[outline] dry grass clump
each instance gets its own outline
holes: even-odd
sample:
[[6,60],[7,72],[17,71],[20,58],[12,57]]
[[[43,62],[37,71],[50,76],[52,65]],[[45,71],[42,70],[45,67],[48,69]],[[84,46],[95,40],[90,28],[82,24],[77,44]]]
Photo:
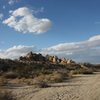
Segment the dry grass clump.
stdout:
[[93,74],[93,70],[91,69],[84,69],[82,73],[85,74]]
[[33,79],[29,79],[23,78],[18,80],[19,85],[20,84],[29,85],[35,85],[33,86],[43,88],[48,87],[47,82],[43,77],[42,75],[40,76],[39,76]]
[[72,70],[71,69],[70,74],[74,75],[75,74],[80,74],[81,72],[81,70]]
[[15,100],[15,99],[12,94],[12,93],[5,90],[0,90],[0,100]]
[[63,81],[65,77],[66,77],[68,76],[63,73],[57,72],[55,72],[51,75],[50,80],[52,82],[62,82]]
[[62,74],[61,73],[57,73],[55,72],[53,73],[48,75],[44,75],[44,74],[37,76],[39,77],[34,78],[34,83],[43,82],[49,83],[56,82],[62,82],[64,78]]
[[47,84],[52,83],[62,82],[66,77],[67,79],[68,75],[64,73],[58,72],[54,71],[56,72],[54,72],[51,74],[46,75],[42,74],[37,77],[33,79],[33,85],[35,85],[39,87],[48,87],[50,86]]
[[47,75],[42,74],[37,77],[33,79],[33,85],[35,85],[35,87],[44,88],[49,87],[48,82],[48,80]]
[[20,78],[22,79],[18,79],[18,83],[20,84],[29,85],[33,85],[34,84],[33,79],[32,79]]
[[35,87],[41,88],[45,88],[50,87],[47,82],[43,81],[36,81],[38,82],[34,83]]
[[74,74],[93,74],[93,70],[88,68],[82,68],[80,69],[72,70],[69,72],[73,75]]
[[45,75],[40,75],[42,76],[39,76],[35,78],[34,77],[33,84],[34,85],[36,86],[34,87],[44,88],[49,87],[48,83],[46,79]]

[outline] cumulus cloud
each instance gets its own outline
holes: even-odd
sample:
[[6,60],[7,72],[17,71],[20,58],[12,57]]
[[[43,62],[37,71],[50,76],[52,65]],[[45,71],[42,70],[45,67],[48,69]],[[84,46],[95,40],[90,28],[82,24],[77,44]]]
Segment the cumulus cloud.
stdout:
[[98,59],[95,59],[99,57],[100,59],[100,35],[96,35],[98,36],[94,36],[90,38],[87,40],[78,42],[68,43],[62,43],[57,45],[42,49],[41,53],[46,54],[50,54],[57,55],[63,57],[74,59],[78,61],[89,62],[94,62]]
[[1,21],[4,15],[1,13],[0,14],[0,19]]
[[40,34],[49,30],[51,26],[51,21],[49,19],[45,18],[40,18],[42,19],[37,18],[32,14],[32,10],[28,9],[30,8],[24,7],[20,7],[22,8],[19,8],[14,11],[10,11],[10,17],[9,18],[4,20],[3,23],[7,25],[12,28],[13,28],[17,31],[25,33],[29,33]]
[[12,59],[17,58],[21,56],[23,56],[29,52],[31,51],[35,52],[36,50],[35,46],[29,46],[17,45],[19,46],[14,46],[5,50],[0,50],[0,58],[11,58]]

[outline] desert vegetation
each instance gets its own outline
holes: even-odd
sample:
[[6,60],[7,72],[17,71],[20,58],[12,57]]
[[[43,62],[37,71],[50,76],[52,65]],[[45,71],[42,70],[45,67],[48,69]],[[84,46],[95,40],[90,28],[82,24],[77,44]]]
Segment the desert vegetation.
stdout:
[[14,84],[15,85],[24,85],[33,86],[35,88],[47,88],[52,86],[50,84],[62,82],[65,80],[67,80],[73,77],[73,75],[78,74],[93,74],[95,70],[96,71],[99,71],[100,69],[100,65],[93,64],[87,63],[76,63],[75,61],[71,60],[66,60],[64,57],[63,59],[59,58],[56,56],[51,56],[47,55],[44,57],[43,55],[39,54],[37,54],[31,52],[26,55],[27,56],[22,57],[18,57],[20,58],[15,60],[7,59],[0,59],[0,100],[15,100],[15,99],[12,94],[12,93],[3,88],[3,87]]
[[46,55],[45,57],[40,54],[36,54],[31,52],[25,56],[15,60],[5,59],[0,59],[0,85],[5,85],[10,82],[12,82],[9,80],[17,80],[18,83],[26,84],[31,85],[37,84],[39,85],[40,83],[43,84],[56,82],[61,82],[65,79],[71,78],[73,74],[93,74],[94,71],[98,71],[100,69],[100,65],[94,65],[89,63],[85,63],[79,64],[74,61],[70,60],[66,60],[65,58],[61,59],[60,59],[56,56],[52,56]]
[[6,90],[1,87],[0,90],[0,100],[16,100],[12,94],[11,92]]

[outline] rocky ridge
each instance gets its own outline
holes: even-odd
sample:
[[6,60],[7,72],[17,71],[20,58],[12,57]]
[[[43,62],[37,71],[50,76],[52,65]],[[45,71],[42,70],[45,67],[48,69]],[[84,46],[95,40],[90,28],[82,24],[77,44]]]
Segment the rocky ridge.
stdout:
[[76,62],[71,59],[61,58],[57,58],[59,57],[52,55],[54,56],[48,55],[44,56],[41,54],[40,53],[38,54],[31,52],[30,52],[25,56],[21,56],[19,59],[19,61],[24,62],[26,61],[31,62],[47,62],[55,64],[65,64],[63,65],[70,64],[75,64]]

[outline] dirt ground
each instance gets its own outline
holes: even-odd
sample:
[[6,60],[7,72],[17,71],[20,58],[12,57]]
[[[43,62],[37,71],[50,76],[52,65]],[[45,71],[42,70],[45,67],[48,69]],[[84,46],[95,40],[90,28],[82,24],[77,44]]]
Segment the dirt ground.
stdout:
[[9,87],[11,91],[12,91],[15,96],[16,99],[16,96],[18,100],[100,100],[100,72],[96,73],[95,73],[91,75],[77,75],[76,77],[69,80],[64,81],[66,82],[60,83],[51,84],[51,87],[45,88],[34,88],[33,86],[29,86],[13,87]]

